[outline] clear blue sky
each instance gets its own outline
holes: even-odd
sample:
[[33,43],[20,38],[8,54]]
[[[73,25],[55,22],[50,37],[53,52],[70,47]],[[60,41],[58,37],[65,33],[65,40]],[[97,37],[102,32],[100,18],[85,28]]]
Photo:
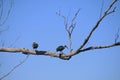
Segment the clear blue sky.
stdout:
[[[17,41],[12,47],[17,48],[24,47],[30,49],[32,49],[31,45],[33,41],[35,41],[39,43],[39,50],[44,50],[51,51],[55,52],[55,48],[59,45],[64,44],[68,45],[68,39],[67,34],[64,28],[63,19],[57,15],[56,14],[57,11],[61,10],[61,14],[62,14],[68,17],[69,21],[73,16],[76,11],[80,8],[81,9],[79,14],[76,20],[77,25],[75,29],[74,30],[72,37],[73,43],[73,49],[76,50],[80,45],[83,41],[84,39],[95,24],[99,17],[102,0],[91,0],[93,1],[87,0],[14,0],[14,4],[10,16],[3,29],[8,26],[10,26],[9,30],[5,32],[3,32],[0,36],[0,40],[4,41],[5,43],[5,47],[9,47],[19,36],[19,38]],[[113,48],[98,50],[88,51],[81,54],[75,55],[77,56],[72,57],[72,59],[68,61],[66,61],[59,59],[46,56],[40,56],[30,55],[27,61],[19,67],[12,73],[7,77],[3,80],[120,80],[120,47],[113,47]],[[115,35],[117,31],[118,28],[120,28],[120,2],[119,2],[114,5],[117,6],[116,12],[106,17],[102,22],[99,27],[94,33],[90,39],[90,40],[86,46],[99,45],[104,45],[114,43]],[[13,54],[0,52],[0,77],[5,74],[26,57],[26,56],[20,53]],[[105,10],[112,0],[104,0],[104,9],[102,10]],[[120,38],[117,40],[120,41]],[[7,6],[6,11],[8,8]],[[67,52],[67,50],[64,51]]]

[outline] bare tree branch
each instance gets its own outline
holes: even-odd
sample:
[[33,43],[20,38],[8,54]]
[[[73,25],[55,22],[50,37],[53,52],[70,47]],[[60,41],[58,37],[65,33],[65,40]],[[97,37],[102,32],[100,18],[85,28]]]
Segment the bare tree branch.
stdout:
[[8,46],[11,47],[19,40],[20,36],[20,35]]
[[108,48],[116,46],[120,46],[120,42],[115,43],[110,45],[98,46],[93,46],[83,49],[80,50],[80,52],[82,52],[95,49],[99,49]]
[[115,35],[115,43],[116,43],[119,37],[119,35],[120,27]]
[[101,21],[108,15],[114,12],[116,8],[116,6],[111,12],[110,10],[114,4],[114,3],[118,1],[119,0],[114,0],[108,7],[108,8],[104,13],[100,19],[99,19],[95,25],[86,38],[83,43],[77,50],[76,53],[78,50],[78,53],[80,49],[81,49],[86,45],[94,31],[97,29]]
[[[2,21],[0,23],[0,27],[5,24],[6,20],[7,21],[11,11],[13,4],[13,0],[10,0],[10,6],[7,13],[6,18]],[[3,7],[4,9],[3,5],[4,7],[3,3],[4,5],[3,0],[1,0],[1,5],[0,6],[1,10],[0,15],[0,20],[1,20],[3,13]]]
[[98,18],[101,18],[103,9],[104,4],[104,0],[102,0],[102,4],[100,12],[100,17]]
[[25,59],[20,62],[20,63],[13,67],[13,69],[12,69],[6,74],[0,78],[0,80],[1,80],[8,76],[9,75],[17,68],[21,65],[28,59],[29,55],[27,55]]
[[69,26],[66,18],[66,17],[60,14],[60,10],[57,14],[63,18],[64,20],[64,24],[66,31],[67,31],[70,45],[70,49],[69,47],[70,52],[66,54],[63,53],[61,56],[61,54],[53,53],[55,52],[44,51],[34,50],[30,50],[26,48],[10,48],[0,47],[0,52],[6,52],[17,53],[22,52],[23,54],[30,55],[28,54],[37,55],[42,55],[54,57],[59,58],[64,60],[68,60],[72,58],[71,57],[80,53],[86,51],[97,49],[101,49],[113,47],[118,46],[120,46],[120,42],[117,42],[117,39],[116,42],[113,44],[101,46],[92,46],[85,48],[83,47],[86,45],[94,31],[97,29],[100,23],[106,16],[114,12],[115,12],[116,7],[111,10],[111,9],[115,2],[117,2],[117,0],[114,0],[108,7],[104,13],[99,19],[88,35],[82,44],[77,50],[73,52],[72,49],[72,40],[71,36],[73,31],[75,27],[75,24],[77,23],[74,22],[80,10],[78,10],[72,20],[70,25]]
[[120,42],[116,42],[116,43],[108,45],[100,46],[93,46],[79,50],[76,54],[76,52],[71,52],[67,54],[62,54],[61,57],[59,56],[60,54],[52,52],[46,51],[32,50],[31,50],[24,48],[8,48],[2,47],[0,48],[0,52],[6,52],[17,53],[22,52],[23,54],[30,55],[28,54],[37,55],[42,55],[54,57],[59,58],[64,60],[68,60],[72,58],[70,57],[73,56],[85,51],[96,49],[101,49],[113,47],[118,46],[120,46]]
[[67,29],[68,24],[67,19],[65,16],[61,15],[61,11],[59,9],[59,12],[56,12],[57,15],[62,17],[64,20],[64,24]]
[[76,25],[75,21],[80,10],[79,8],[78,10],[75,14],[70,23],[70,25],[68,24],[67,19],[65,16],[61,15],[60,11],[56,13],[56,14],[60,16],[64,19],[64,24],[66,32],[67,30],[69,43],[70,44],[69,47],[69,49],[71,53],[73,49],[72,48],[72,35],[73,31],[76,26]]
[[1,0],[0,3],[0,20],[1,20],[3,13],[3,0]]
[[1,39],[0,42],[1,43],[0,46],[4,47],[5,45],[5,41]]
[[6,29],[0,30],[0,34],[3,32],[8,30],[9,29],[9,25]]

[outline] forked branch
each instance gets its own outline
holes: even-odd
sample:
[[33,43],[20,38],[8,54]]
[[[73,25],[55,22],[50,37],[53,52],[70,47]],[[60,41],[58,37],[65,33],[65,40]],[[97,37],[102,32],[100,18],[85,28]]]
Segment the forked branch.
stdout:
[[71,53],[73,49],[72,48],[72,35],[73,31],[76,26],[76,22],[75,21],[77,17],[79,12],[80,12],[80,9],[78,9],[78,10],[75,14],[70,23],[71,24],[68,24],[67,17],[66,17],[62,15],[61,15],[60,11],[56,13],[56,14],[60,16],[64,19],[64,23],[65,29],[68,35],[69,45],[69,49]]
[[[102,22],[103,19],[108,15],[114,12],[115,12],[116,7],[113,8],[113,10],[111,10],[112,7],[115,4],[115,2],[117,2],[118,0],[115,0],[108,6],[107,10],[104,13],[101,18],[99,18],[99,19],[88,35],[81,46],[77,49],[76,53],[77,53],[77,51],[79,52],[80,49],[82,49],[86,45],[94,31],[97,29],[101,21]],[[111,10],[111,11],[110,10]]]
[[70,25],[68,24],[67,19],[65,16],[61,15],[60,10],[57,14],[63,18],[64,20],[64,25],[66,30],[68,34],[69,43],[70,43],[69,49],[70,51],[69,53],[60,55],[60,54],[53,52],[45,51],[35,50],[31,50],[24,48],[8,48],[2,47],[0,48],[0,52],[10,52],[14,53],[18,52],[16,53],[22,52],[22,53],[27,55],[31,54],[36,55],[41,55],[50,56],[58,58],[65,60],[67,60],[71,59],[71,57],[82,52],[83,52],[96,49],[110,48],[111,47],[120,46],[120,42],[118,41],[117,41],[119,37],[118,38],[118,34],[117,37],[114,39],[116,39],[115,42],[115,43],[107,45],[101,46],[102,45],[98,46],[92,46],[85,48],[84,47],[88,42],[93,33],[98,27],[99,25],[105,17],[114,12],[115,12],[116,7],[112,8],[113,6],[118,0],[113,0],[113,1],[104,12],[102,16],[101,16],[97,22],[93,27],[89,33],[88,35],[80,46],[76,51],[72,51],[72,36],[71,38],[74,29],[75,27],[75,20],[80,10],[80,9],[77,11],[71,21]]

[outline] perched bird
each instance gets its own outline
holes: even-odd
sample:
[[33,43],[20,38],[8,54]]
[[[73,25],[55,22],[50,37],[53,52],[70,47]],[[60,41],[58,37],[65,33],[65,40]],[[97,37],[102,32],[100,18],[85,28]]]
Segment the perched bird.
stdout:
[[60,51],[61,52],[66,48],[68,48],[66,45],[62,46],[63,45],[59,46],[56,48],[56,52]]
[[37,49],[39,45],[37,45],[39,44],[35,42],[34,41],[32,45],[33,49]]

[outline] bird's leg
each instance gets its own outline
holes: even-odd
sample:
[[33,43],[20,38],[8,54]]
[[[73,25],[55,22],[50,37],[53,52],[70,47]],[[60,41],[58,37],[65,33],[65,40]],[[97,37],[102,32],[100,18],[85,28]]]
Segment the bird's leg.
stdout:
[[59,56],[59,58],[62,58],[62,54],[64,53],[60,53]]
[[35,51],[38,49],[34,48],[32,49]]
[[39,50],[35,49],[35,52]]
[[64,53],[61,51],[59,55],[59,58],[61,58]]

